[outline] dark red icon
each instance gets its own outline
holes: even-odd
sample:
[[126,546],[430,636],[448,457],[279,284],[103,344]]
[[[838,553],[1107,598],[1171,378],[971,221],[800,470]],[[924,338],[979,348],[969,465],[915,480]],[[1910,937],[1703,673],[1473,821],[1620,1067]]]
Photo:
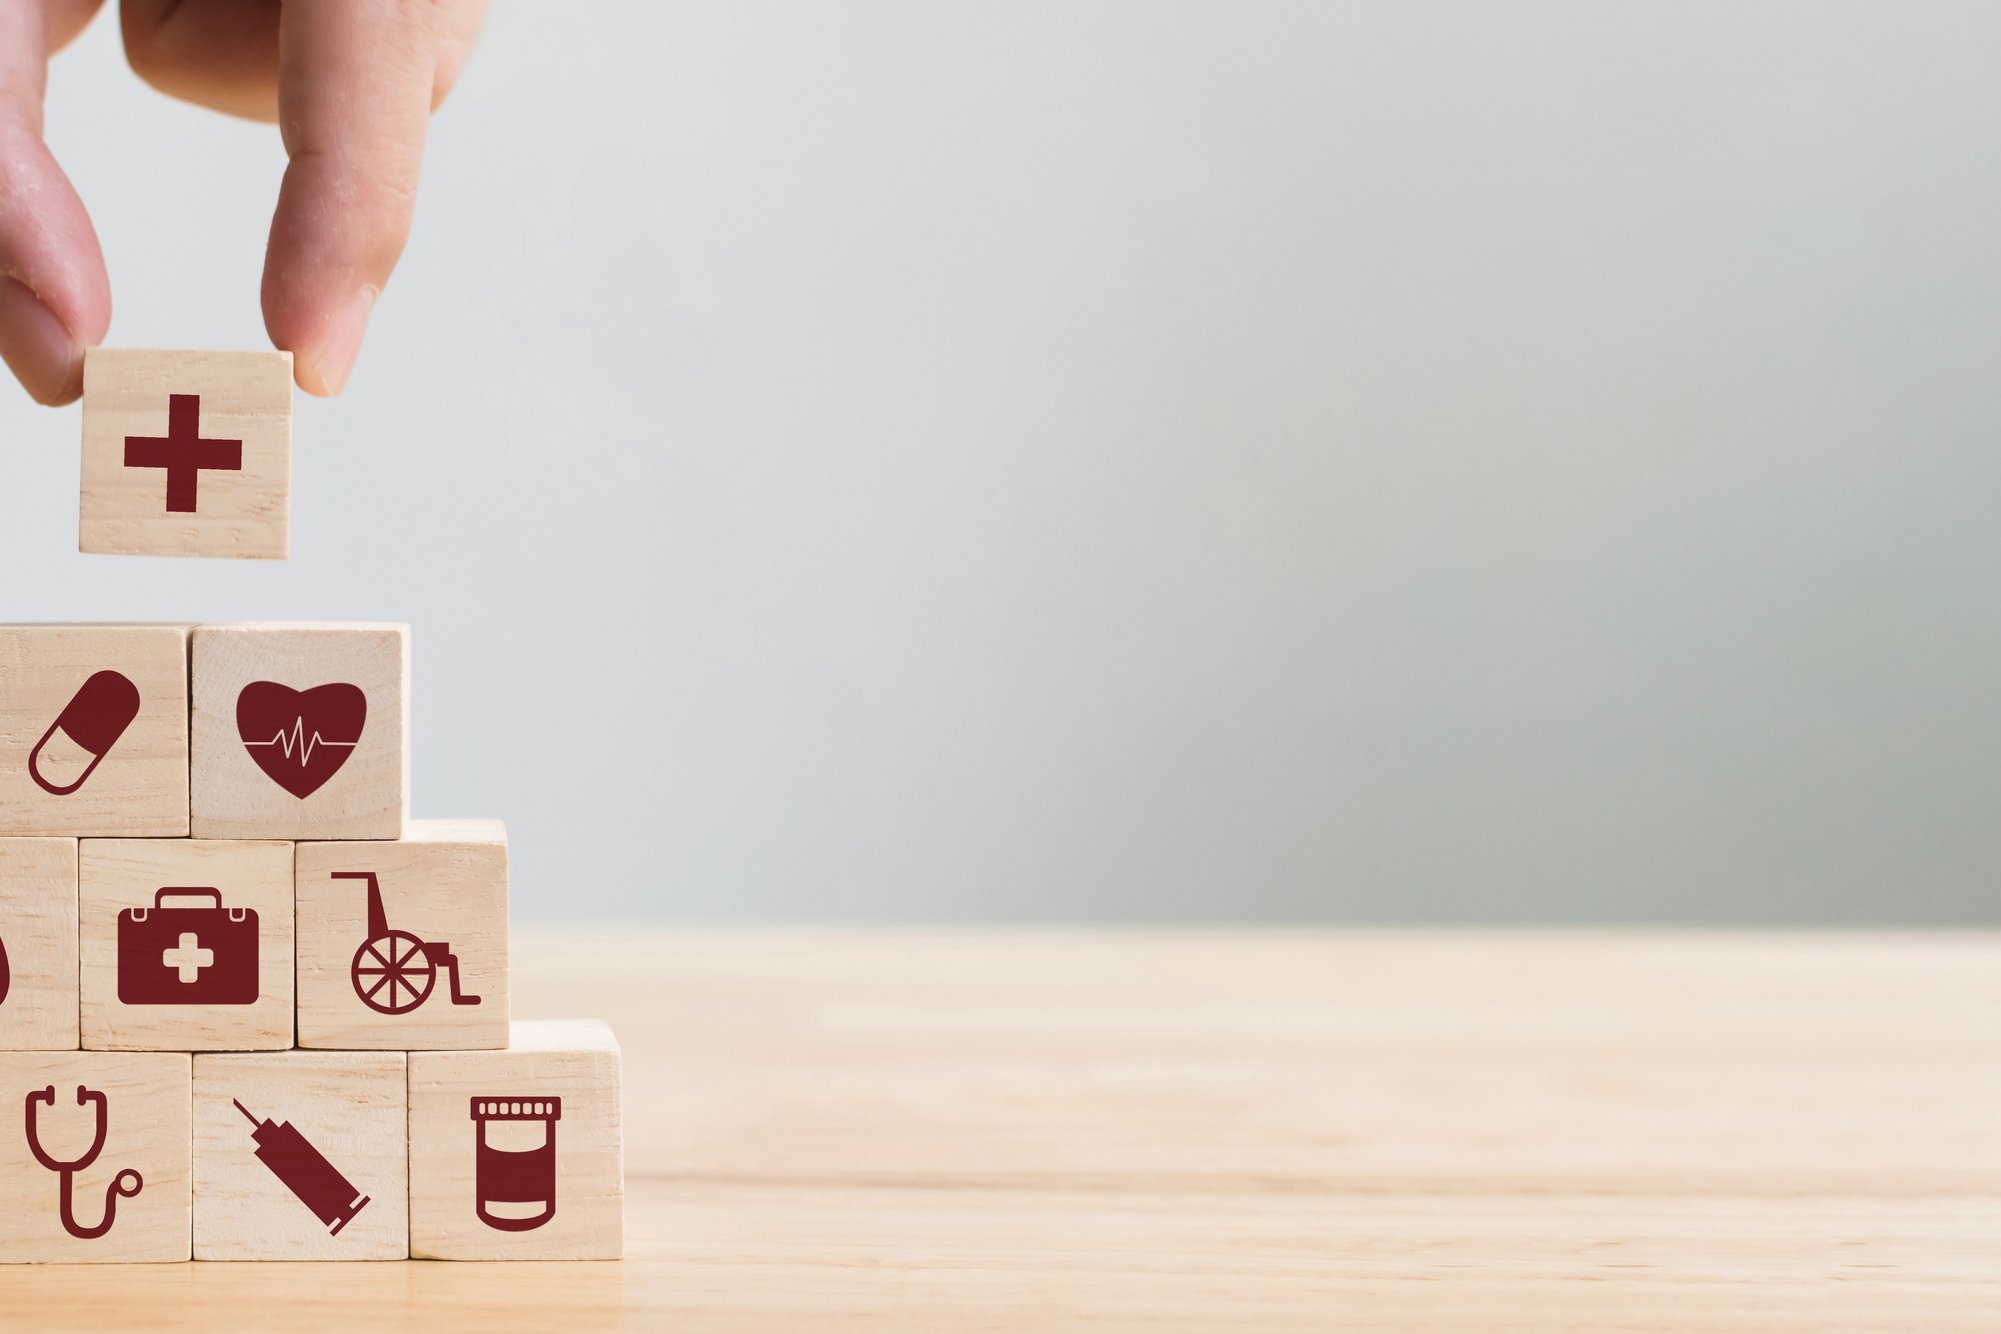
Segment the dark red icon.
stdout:
[[[490,1227],[505,1231],[529,1231],[546,1224],[554,1215],[556,1204],[556,1123],[561,1117],[561,1098],[507,1099],[475,1097],[470,1100],[470,1115],[476,1127],[476,1216]],[[540,1211],[518,1216],[491,1212],[493,1204],[536,1205]],[[488,1128],[496,1122],[502,1127],[497,1133]]]
[[3,939],[0,941],[0,1003],[4,1003],[11,984],[11,970]]
[[351,981],[358,998],[375,1012],[391,1015],[404,1014],[420,1006],[434,989],[438,969],[446,970],[452,1005],[479,1005],[481,997],[461,993],[459,963],[448,942],[426,942],[410,932],[389,929],[376,872],[337,871],[330,874],[334,878],[366,880],[368,935],[357,950],[351,965]]
[[337,1235],[371,1199],[361,1193],[289,1122],[260,1121],[237,1100],[231,1102],[252,1123],[256,1155],[288,1190],[328,1226],[330,1235]]
[[256,681],[243,688],[237,703],[237,724],[242,743],[259,768],[283,789],[301,799],[311,796],[339,770],[358,743],[368,714],[365,694],[356,686],[335,682],[300,691],[269,681]]
[[[119,913],[117,935],[118,1000],[127,1005],[189,1004],[244,1005],[256,1003],[259,994],[258,917],[253,909],[224,907],[219,890],[211,887],[165,887],[156,891],[153,908],[130,908]],[[208,907],[167,907],[165,901],[169,898],[208,898]]]
[[[68,795],[79,789],[137,716],[142,701],[135,683],[118,671],[107,669],[95,673],[79,688],[31,751],[28,762],[30,775],[40,788],[56,796]],[[58,731],[92,757],[82,773],[65,785],[58,785],[40,772],[39,761],[43,750]]]
[[106,1187],[103,1219],[88,1229],[77,1224],[73,1211],[74,1174],[90,1168],[103,1149],[108,1127],[108,1108],[106,1094],[79,1085],[76,1090],[78,1106],[95,1106],[95,1123],[93,1143],[80,1158],[59,1161],[45,1152],[40,1142],[37,1103],[53,1108],[56,1100],[53,1084],[41,1090],[28,1092],[24,1106],[25,1137],[34,1158],[46,1169],[60,1175],[59,1211],[61,1224],[72,1237],[92,1240],[106,1234],[114,1224],[117,1198],[137,1196],[144,1184],[140,1172],[123,1168]]
[[242,468],[242,440],[205,438],[199,435],[200,396],[188,394],[169,394],[168,433],[165,437],[127,436],[125,440],[124,466],[131,468],[160,468],[166,471],[167,481],[165,510],[170,513],[193,513],[197,511],[199,473],[205,470],[236,471]]

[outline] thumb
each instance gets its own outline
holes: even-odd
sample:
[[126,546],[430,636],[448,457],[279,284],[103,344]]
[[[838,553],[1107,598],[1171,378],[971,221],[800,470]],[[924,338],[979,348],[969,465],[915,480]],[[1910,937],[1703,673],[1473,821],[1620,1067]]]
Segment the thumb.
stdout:
[[52,33],[42,3],[0,3],[0,356],[34,399],[50,406],[71,401],[81,394],[83,349],[101,342],[110,319],[109,284],[97,238],[79,197],[43,142],[42,116],[48,52],[69,33]]

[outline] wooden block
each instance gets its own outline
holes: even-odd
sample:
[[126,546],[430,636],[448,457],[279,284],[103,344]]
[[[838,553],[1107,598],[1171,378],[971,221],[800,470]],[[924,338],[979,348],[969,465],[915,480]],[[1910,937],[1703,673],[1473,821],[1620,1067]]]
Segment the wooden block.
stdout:
[[514,1021],[507,1051],[412,1052],[409,1057],[410,1094],[411,1254],[417,1258],[477,1260],[510,1259],[617,1259],[623,1254],[623,1187],[619,1047],[603,1021]]
[[188,629],[177,625],[0,625],[0,835],[171,837],[188,833]]
[[0,838],[0,1050],[74,1049],[79,1045],[77,842],[66,838]]
[[202,1260],[380,1260],[408,1257],[407,1164],[407,1064],[402,1052],[295,1052],[199,1055],[194,1058],[194,1258]]
[[182,840],[82,840],[79,855],[79,912],[81,1035],[85,1048],[113,1050],[266,1050],[292,1047],[294,1026],[293,845],[283,842]]
[[408,627],[397,625],[248,625],[195,627],[192,635],[191,832],[198,838],[389,839],[401,838],[408,812]]
[[400,841],[299,842],[295,852],[295,884],[299,1046],[311,1048],[436,1049],[501,1048],[508,1040],[507,836],[500,821],[412,821]]
[[278,559],[287,557],[290,496],[292,357],[288,352],[96,349],[84,354],[80,551],[97,553]]
[[[0,1181],[6,1182],[5,1208],[0,1210],[0,1262],[170,1262],[190,1258],[190,1058],[184,1053],[0,1052],[0,1106],[10,1119],[25,1116],[25,1128],[0,1134]],[[64,1174],[37,1159],[36,1144],[52,1163],[73,1165],[68,1226],[62,1208]],[[93,1151],[101,1107],[103,1134]]]

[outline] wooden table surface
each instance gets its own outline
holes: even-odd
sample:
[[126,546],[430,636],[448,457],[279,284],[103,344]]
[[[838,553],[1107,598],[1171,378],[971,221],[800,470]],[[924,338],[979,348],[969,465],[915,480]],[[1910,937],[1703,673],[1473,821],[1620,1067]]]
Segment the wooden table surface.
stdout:
[[609,1016],[625,1047],[629,1259],[622,1264],[78,1266],[0,1270],[0,1323],[9,1328],[655,1329],[754,1331],[905,1329],[2001,1330],[2001,938],[1981,936],[1064,932],[557,934],[516,933],[515,1013]]

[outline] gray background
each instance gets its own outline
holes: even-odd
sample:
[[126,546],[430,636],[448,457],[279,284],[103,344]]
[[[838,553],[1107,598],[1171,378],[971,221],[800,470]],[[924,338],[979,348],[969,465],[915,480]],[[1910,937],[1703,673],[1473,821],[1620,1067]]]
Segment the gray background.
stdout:
[[[297,404],[294,560],[275,566],[75,556],[78,416],[0,394],[5,618],[397,618],[415,625],[417,813],[505,816],[514,832],[518,916],[870,919],[1996,922],[2001,810],[2001,299],[2001,9],[1973,4],[1452,3],[723,0],[654,6],[503,5],[433,136],[416,231],[346,397]],[[168,103],[130,76],[104,19],[52,70],[49,134],[97,219],[113,275],[117,345],[261,346],[257,273],[282,157],[274,132]]]

